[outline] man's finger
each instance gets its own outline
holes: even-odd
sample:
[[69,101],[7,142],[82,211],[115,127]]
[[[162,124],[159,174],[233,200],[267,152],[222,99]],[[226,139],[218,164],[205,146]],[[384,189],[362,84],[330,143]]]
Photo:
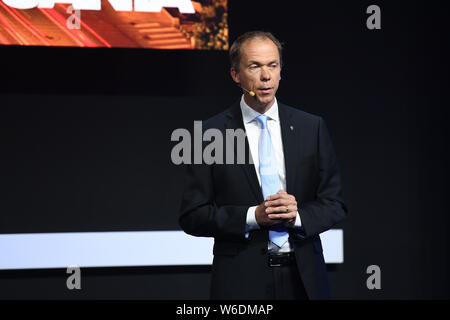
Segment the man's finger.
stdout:
[[268,203],[267,207],[265,211],[268,213],[277,211],[278,212],[277,208],[282,206],[286,206],[290,204],[288,202],[284,203],[283,201],[277,200],[273,200],[275,201],[268,201]]
[[289,194],[283,190],[281,188],[278,192],[269,196],[268,196],[266,200],[272,200],[277,199],[281,197],[283,197],[283,198],[287,196],[289,196]]
[[265,203],[266,208],[271,207],[285,206],[292,205],[297,205],[297,202],[294,200],[296,199],[288,198],[282,198],[278,199],[269,201],[265,201],[264,205]]
[[286,193],[281,193],[279,194],[275,194],[268,197],[266,201],[272,201],[282,199],[289,199],[289,195]]
[[267,201],[266,204],[267,202],[267,207],[278,207],[276,206],[284,205],[285,204],[285,200],[281,199],[277,199],[275,200]]
[[274,194],[267,197],[266,200],[274,200],[279,198],[280,196],[280,194],[276,193],[278,194]]
[[298,209],[296,204],[286,204],[288,205],[283,205],[274,207],[266,208],[265,211],[267,214],[280,213],[286,213],[286,207],[288,210],[288,212],[296,212]]
[[288,212],[290,213],[273,214],[269,214],[268,217],[270,219],[284,220],[289,219],[294,219],[292,218],[296,217],[296,212]]

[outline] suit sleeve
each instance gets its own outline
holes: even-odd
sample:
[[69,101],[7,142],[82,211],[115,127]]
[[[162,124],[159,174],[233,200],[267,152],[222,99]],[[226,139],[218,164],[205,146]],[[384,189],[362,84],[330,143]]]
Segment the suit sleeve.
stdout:
[[316,192],[316,199],[299,205],[299,212],[305,237],[314,236],[329,229],[346,217],[348,211],[344,203],[341,177],[338,164],[337,159],[331,139],[324,121],[320,116],[319,120],[317,140],[318,165],[319,175],[319,181]]
[[231,240],[245,240],[247,211],[250,206],[241,206],[227,205],[218,207],[214,200],[214,186],[212,178],[212,166],[203,164],[200,165],[194,164],[185,165],[185,186],[181,203],[179,223],[183,230],[187,233],[195,236],[212,237]]

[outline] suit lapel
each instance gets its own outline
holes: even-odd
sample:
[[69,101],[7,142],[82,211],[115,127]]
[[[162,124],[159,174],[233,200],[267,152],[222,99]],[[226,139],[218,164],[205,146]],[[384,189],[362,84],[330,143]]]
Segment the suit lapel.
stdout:
[[[245,159],[245,164],[237,166],[241,167],[245,174],[248,182],[257,200],[257,203],[261,203],[264,199],[262,193],[256,173],[255,168],[253,163],[247,163],[250,155],[250,150],[247,137],[245,140],[245,148],[246,152]],[[236,102],[229,110],[227,114],[228,120],[225,124],[225,129],[233,129],[235,130],[239,128],[245,130],[243,122],[242,114],[239,102]],[[235,162],[236,160],[236,145],[235,147]]]
[[293,121],[291,111],[284,105],[278,102],[280,120],[281,132],[283,144],[284,157],[285,161],[286,179],[286,193],[292,194],[293,189],[295,180],[296,172],[296,164],[298,157],[298,138],[299,136],[297,131],[301,128],[296,127]]

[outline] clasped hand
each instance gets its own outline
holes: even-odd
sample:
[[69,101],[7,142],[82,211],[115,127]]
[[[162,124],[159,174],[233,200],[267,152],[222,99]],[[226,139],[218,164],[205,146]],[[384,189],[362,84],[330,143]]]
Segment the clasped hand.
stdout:
[[297,213],[297,203],[295,197],[280,189],[276,194],[271,195],[256,208],[255,212],[255,216],[257,223],[261,226],[271,226],[277,224],[294,225]]

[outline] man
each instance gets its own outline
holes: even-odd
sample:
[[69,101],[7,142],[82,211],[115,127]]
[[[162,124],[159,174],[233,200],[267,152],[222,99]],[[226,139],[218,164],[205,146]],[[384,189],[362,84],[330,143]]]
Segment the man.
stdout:
[[230,49],[231,77],[244,91],[241,100],[222,113],[203,123],[203,129],[216,128],[224,133],[226,129],[246,129],[246,148],[250,150],[252,163],[236,164],[186,165],[186,183],[181,206],[180,226],[189,234],[215,238],[211,285],[211,298],[216,299],[328,299],[330,295],[327,273],[319,234],[327,230],[344,218],[347,212],[343,199],[341,181],[336,158],[328,132],[322,118],[278,103],[275,97],[281,77],[281,44],[271,33],[257,31],[243,34],[233,44]]

